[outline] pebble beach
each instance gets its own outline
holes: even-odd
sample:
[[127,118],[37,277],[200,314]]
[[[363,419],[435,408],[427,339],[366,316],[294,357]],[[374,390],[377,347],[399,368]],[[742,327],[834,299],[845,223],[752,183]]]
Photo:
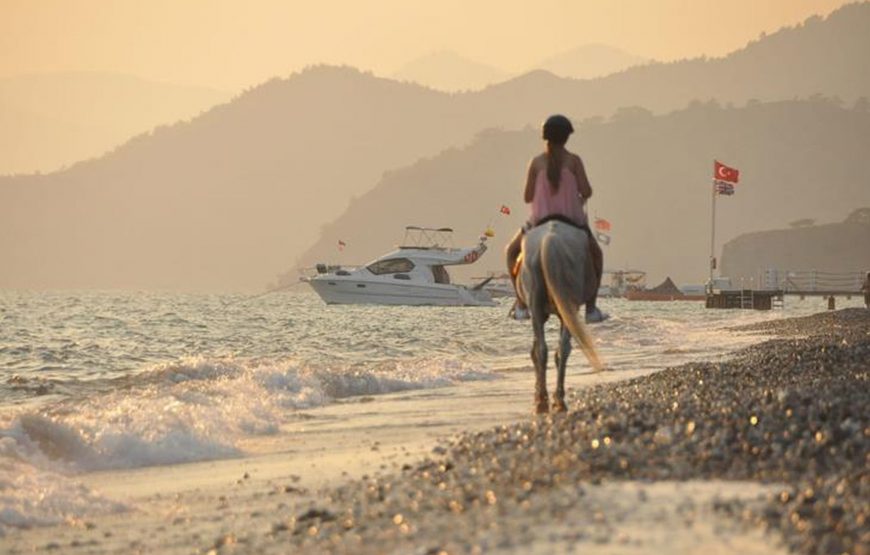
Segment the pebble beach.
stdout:
[[[748,481],[777,485],[764,497],[748,501],[713,499],[713,511],[743,526],[764,530],[772,544],[799,553],[870,553],[870,476],[868,470],[870,378],[870,310],[852,309],[838,312],[764,323],[742,329],[781,336],[736,353],[723,363],[693,363],[629,381],[574,391],[569,414],[535,418],[483,432],[459,435],[427,459],[402,469],[321,493],[318,500],[275,522],[267,542],[312,552],[359,553],[466,553],[522,551],[524,546],[572,551],[572,545],[631,543],[631,538],[610,536],[607,511],[589,511],[589,492],[604,483],[627,481],[653,487],[658,481]],[[642,486],[635,492],[621,491],[642,504],[646,495]]]

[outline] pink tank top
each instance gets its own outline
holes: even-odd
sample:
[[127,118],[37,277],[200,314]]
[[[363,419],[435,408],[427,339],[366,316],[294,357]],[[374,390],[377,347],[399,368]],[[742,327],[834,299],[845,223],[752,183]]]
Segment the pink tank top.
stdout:
[[587,225],[587,218],[583,206],[584,201],[580,196],[576,177],[570,169],[563,167],[560,174],[559,190],[554,191],[547,177],[547,173],[545,169],[540,170],[536,177],[534,195],[531,205],[531,224],[535,225],[544,218],[551,215],[559,215],[567,217],[579,225]]

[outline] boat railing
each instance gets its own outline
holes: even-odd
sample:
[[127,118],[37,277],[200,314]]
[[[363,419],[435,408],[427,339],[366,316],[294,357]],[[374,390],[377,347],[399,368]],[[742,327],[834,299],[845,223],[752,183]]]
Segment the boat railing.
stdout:
[[453,242],[453,228],[430,228],[415,226],[407,226],[405,229],[405,234],[402,242],[400,248],[435,249],[451,249],[455,248]]
[[361,265],[331,264],[318,263],[314,266],[301,268],[299,270],[299,275],[300,279],[311,278],[321,275],[332,273],[333,274],[340,275],[349,274],[361,267]]

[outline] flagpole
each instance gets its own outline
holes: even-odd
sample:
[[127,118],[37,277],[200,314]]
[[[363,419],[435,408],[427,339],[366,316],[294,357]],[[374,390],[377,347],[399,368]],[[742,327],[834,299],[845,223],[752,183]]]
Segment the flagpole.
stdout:
[[711,192],[712,196],[711,205],[711,240],[710,247],[709,270],[708,293],[713,294],[713,286],[714,270],[716,266],[715,251],[715,232],[716,210],[716,199],[717,193],[715,184],[711,184]]

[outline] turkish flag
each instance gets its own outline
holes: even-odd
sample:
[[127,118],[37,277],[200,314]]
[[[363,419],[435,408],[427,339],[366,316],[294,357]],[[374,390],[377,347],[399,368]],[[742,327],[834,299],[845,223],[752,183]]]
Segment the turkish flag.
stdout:
[[739,179],[739,172],[738,170],[727,166],[719,162],[714,160],[714,179],[734,183],[738,183]]
[[509,215],[512,213],[511,212],[510,208],[506,205],[501,205],[500,212],[505,215]]
[[610,231],[612,226],[608,220],[601,218],[595,218],[594,224],[596,229],[600,231]]

